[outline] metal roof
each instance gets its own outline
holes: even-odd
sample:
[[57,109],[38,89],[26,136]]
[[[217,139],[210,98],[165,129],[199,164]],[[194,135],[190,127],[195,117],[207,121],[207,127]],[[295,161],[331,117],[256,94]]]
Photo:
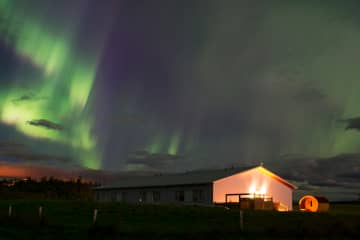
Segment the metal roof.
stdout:
[[217,170],[201,170],[182,173],[174,174],[169,174],[149,176],[137,176],[125,177],[119,182],[115,184],[111,185],[107,185],[94,188],[95,190],[108,189],[126,188],[149,187],[159,187],[179,185],[210,184],[216,180],[249,170],[259,166],[249,166],[251,167],[236,168],[232,168]]

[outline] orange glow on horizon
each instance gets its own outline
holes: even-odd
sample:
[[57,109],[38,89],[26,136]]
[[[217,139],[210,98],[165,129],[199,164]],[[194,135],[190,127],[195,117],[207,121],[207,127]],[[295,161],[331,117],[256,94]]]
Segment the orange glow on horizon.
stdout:
[[38,179],[42,177],[50,177],[50,176],[63,179],[69,179],[71,178],[71,174],[59,169],[46,167],[36,166],[26,166],[14,164],[6,163],[1,163],[0,161],[0,177],[12,177],[19,178],[30,177],[36,179]]
[[10,166],[4,166],[2,163],[0,166],[0,176],[7,177],[23,177],[27,174],[25,169],[24,168],[8,165]]
[[111,177],[107,176],[106,174],[95,172],[94,173],[90,172],[86,172],[86,169],[76,169],[72,171],[68,170],[51,167],[43,166],[37,166],[33,165],[33,166],[9,163],[5,162],[0,162],[0,178],[15,178],[22,179],[30,177],[35,180],[39,180],[44,177],[49,178],[51,177],[65,181],[72,181],[76,180],[81,175],[81,182],[92,182],[113,181]]

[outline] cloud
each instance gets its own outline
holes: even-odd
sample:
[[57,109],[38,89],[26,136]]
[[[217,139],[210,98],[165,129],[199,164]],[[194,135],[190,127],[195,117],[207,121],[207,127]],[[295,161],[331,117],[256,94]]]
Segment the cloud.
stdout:
[[350,181],[356,181],[360,182],[360,171],[358,170],[354,170],[351,172],[343,173],[336,176],[336,177],[349,180]]
[[315,88],[313,88],[307,87],[309,88],[304,88],[299,90],[294,96],[294,99],[305,101],[307,101],[313,103],[317,101],[321,101],[327,96],[319,90]]
[[69,163],[73,160],[67,157],[66,157],[54,155],[35,152],[30,150],[25,144],[14,142],[0,142],[0,156],[17,159],[18,160],[29,162],[30,160],[31,162],[38,161],[54,161],[66,163]]
[[37,119],[39,120],[35,120],[27,121],[28,124],[31,125],[39,127],[43,127],[47,129],[54,130],[58,130],[60,131],[64,129],[62,125],[53,122],[45,119]]
[[124,115],[126,114],[119,116],[118,121],[117,119],[117,123],[122,125],[125,124],[142,124],[144,123],[144,119],[142,117],[135,115]]
[[344,129],[349,130],[356,130],[360,131],[360,117],[356,117],[358,118],[352,118],[344,120],[347,124],[346,128]]
[[[300,197],[305,194],[322,195],[335,199],[351,200],[356,198],[356,193],[360,186],[360,154],[343,154],[332,157],[327,157],[323,158],[319,157],[309,156],[301,154],[283,155],[278,163],[269,164],[269,169],[277,173],[282,177],[292,182],[299,187],[299,191],[295,193],[295,198]],[[343,196],[340,192],[346,192]]]
[[339,181],[333,178],[329,178],[327,179],[323,179],[315,181],[311,181],[310,180],[309,185],[320,187],[344,187],[348,185],[348,184]]
[[271,164],[283,175],[287,175],[289,179],[299,180],[320,179],[338,178],[344,174],[352,173],[356,173],[360,174],[360,154],[343,154],[332,157],[323,158],[304,155],[284,155],[278,163]]
[[319,189],[319,187],[318,186],[314,186],[307,183],[308,182],[303,183],[299,182],[300,183],[295,184],[298,188],[298,190],[303,191],[315,191]]
[[30,101],[35,101],[47,99],[44,97],[36,97],[35,95],[31,94],[25,94],[23,95],[18,98],[13,99],[12,102],[16,104],[18,103]]
[[0,142],[0,153],[2,152],[13,151],[17,151],[25,148],[25,145],[21,143],[13,142]]
[[183,159],[184,157],[179,155],[175,155],[164,153],[151,153],[145,150],[140,150],[129,154],[127,158],[127,164],[133,165],[135,164],[146,169],[152,169],[161,170],[166,169],[172,165],[174,164],[175,160]]

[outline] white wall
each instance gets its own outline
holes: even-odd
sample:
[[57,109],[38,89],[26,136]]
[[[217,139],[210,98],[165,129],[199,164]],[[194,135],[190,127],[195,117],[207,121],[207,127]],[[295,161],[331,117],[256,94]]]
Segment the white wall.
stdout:
[[225,194],[237,193],[249,193],[255,191],[264,193],[268,195],[272,196],[274,202],[280,202],[285,205],[289,207],[289,210],[292,210],[292,189],[272,177],[265,174],[258,169],[260,168],[256,168],[237,174],[218,180],[213,183],[213,203],[225,203]]
[[95,200],[100,201],[116,201],[130,203],[139,203],[140,193],[143,192],[146,194],[146,201],[143,203],[154,203],[153,198],[153,192],[156,191],[160,193],[160,199],[157,203],[180,203],[182,202],[177,201],[175,197],[177,191],[184,191],[184,199],[183,203],[193,203],[193,190],[201,190],[203,194],[203,200],[195,203],[202,204],[212,204],[212,184],[202,184],[200,185],[188,185],[180,186],[158,187],[137,188],[121,189],[106,189],[96,190]]

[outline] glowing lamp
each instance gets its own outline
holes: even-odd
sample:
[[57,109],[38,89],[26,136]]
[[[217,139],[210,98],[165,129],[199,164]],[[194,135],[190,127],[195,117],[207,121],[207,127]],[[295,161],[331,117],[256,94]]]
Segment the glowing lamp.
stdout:
[[255,194],[256,193],[256,189],[255,185],[251,185],[249,189],[249,193],[251,194]]
[[260,194],[265,195],[266,193],[266,186],[264,185],[261,187]]

